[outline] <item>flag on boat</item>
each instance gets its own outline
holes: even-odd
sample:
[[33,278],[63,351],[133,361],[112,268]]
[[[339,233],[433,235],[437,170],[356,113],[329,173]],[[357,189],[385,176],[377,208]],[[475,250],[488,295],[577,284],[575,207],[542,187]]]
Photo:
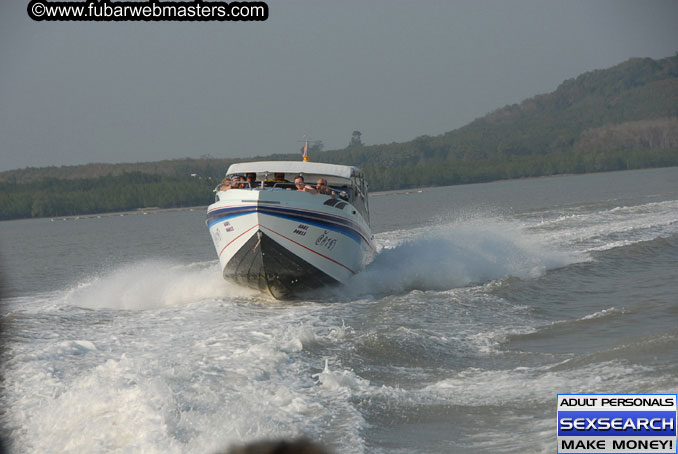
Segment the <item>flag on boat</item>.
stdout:
[[307,139],[304,143],[303,152],[303,160],[305,161],[309,161],[308,152],[308,143]]

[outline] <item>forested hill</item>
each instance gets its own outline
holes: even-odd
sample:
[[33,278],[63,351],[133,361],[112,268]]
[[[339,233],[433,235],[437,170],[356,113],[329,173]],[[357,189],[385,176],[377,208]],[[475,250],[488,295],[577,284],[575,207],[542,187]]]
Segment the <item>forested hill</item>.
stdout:
[[575,173],[657,166],[678,165],[678,55],[663,59],[632,59],[609,69],[589,72],[564,82],[552,93],[535,96],[518,104],[503,107],[459,129],[434,137],[423,136],[406,143],[373,146],[323,153],[321,159],[333,162],[348,162],[363,167],[371,177],[371,184],[381,188],[394,188],[429,184],[438,185],[563,173]]
[[[678,165],[678,55],[662,59],[632,59],[608,69],[589,72],[563,82],[554,92],[535,96],[518,104],[503,107],[460,128],[437,136],[422,136],[408,142],[366,146],[359,143],[340,150],[317,151],[311,160],[356,165],[363,168],[373,190],[478,182],[521,177]],[[210,202],[212,179],[220,178],[232,160],[205,157],[201,159],[184,159],[132,164],[107,164],[19,169],[0,173],[0,219],[21,217],[77,214],[143,207],[150,203],[166,207]],[[125,200],[112,200],[109,195],[105,206],[97,205],[97,189],[103,187],[129,186]],[[299,152],[247,159],[300,159]],[[182,194],[169,189],[167,200],[162,199],[163,189],[181,182]],[[195,191],[190,197],[185,191]]]

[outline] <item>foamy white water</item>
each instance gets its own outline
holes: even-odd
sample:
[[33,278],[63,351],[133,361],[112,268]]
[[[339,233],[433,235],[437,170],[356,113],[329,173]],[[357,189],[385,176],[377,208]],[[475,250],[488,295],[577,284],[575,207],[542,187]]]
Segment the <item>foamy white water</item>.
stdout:
[[660,236],[667,237],[678,233],[678,223],[675,216],[678,211],[678,201],[670,200],[659,202],[654,202],[633,206],[617,206],[608,209],[602,208],[582,211],[575,208],[566,213],[548,213],[552,219],[544,219],[543,213],[541,222],[532,229],[536,231],[541,231],[545,236],[565,247],[586,251],[601,251],[613,248],[651,240]]

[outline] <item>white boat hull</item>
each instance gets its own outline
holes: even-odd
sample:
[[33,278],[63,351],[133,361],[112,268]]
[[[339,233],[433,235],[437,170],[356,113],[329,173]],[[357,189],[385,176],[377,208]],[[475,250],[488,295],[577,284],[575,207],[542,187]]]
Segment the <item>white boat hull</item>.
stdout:
[[375,248],[369,226],[359,213],[347,202],[324,195],[276,189],[234,189],[221,193],[220,200],[209,207],[207,222],[220,262],[224,278],[266,292],[279,299],[290,298],[310,290],[329,285],[342,283],[361,270],[374,256]]

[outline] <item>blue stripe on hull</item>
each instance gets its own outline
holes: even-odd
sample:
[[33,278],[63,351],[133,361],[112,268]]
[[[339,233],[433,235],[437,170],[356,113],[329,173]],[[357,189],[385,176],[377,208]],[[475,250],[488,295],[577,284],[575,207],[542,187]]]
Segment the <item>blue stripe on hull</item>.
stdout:
[[230,219],[244,215],[258,212],[272,216],[312,225],[323,229],[332,230],[345,235],[357,242],[365,241],[369,243],[367,236],[359,229],[357,224],[350,220],[322,214],[323,213],[312,213],[302,210],[275,207],[261,206],[251,206],[247,207],[237,207],[218,209],[207,214],[208,228],[225,220]]

